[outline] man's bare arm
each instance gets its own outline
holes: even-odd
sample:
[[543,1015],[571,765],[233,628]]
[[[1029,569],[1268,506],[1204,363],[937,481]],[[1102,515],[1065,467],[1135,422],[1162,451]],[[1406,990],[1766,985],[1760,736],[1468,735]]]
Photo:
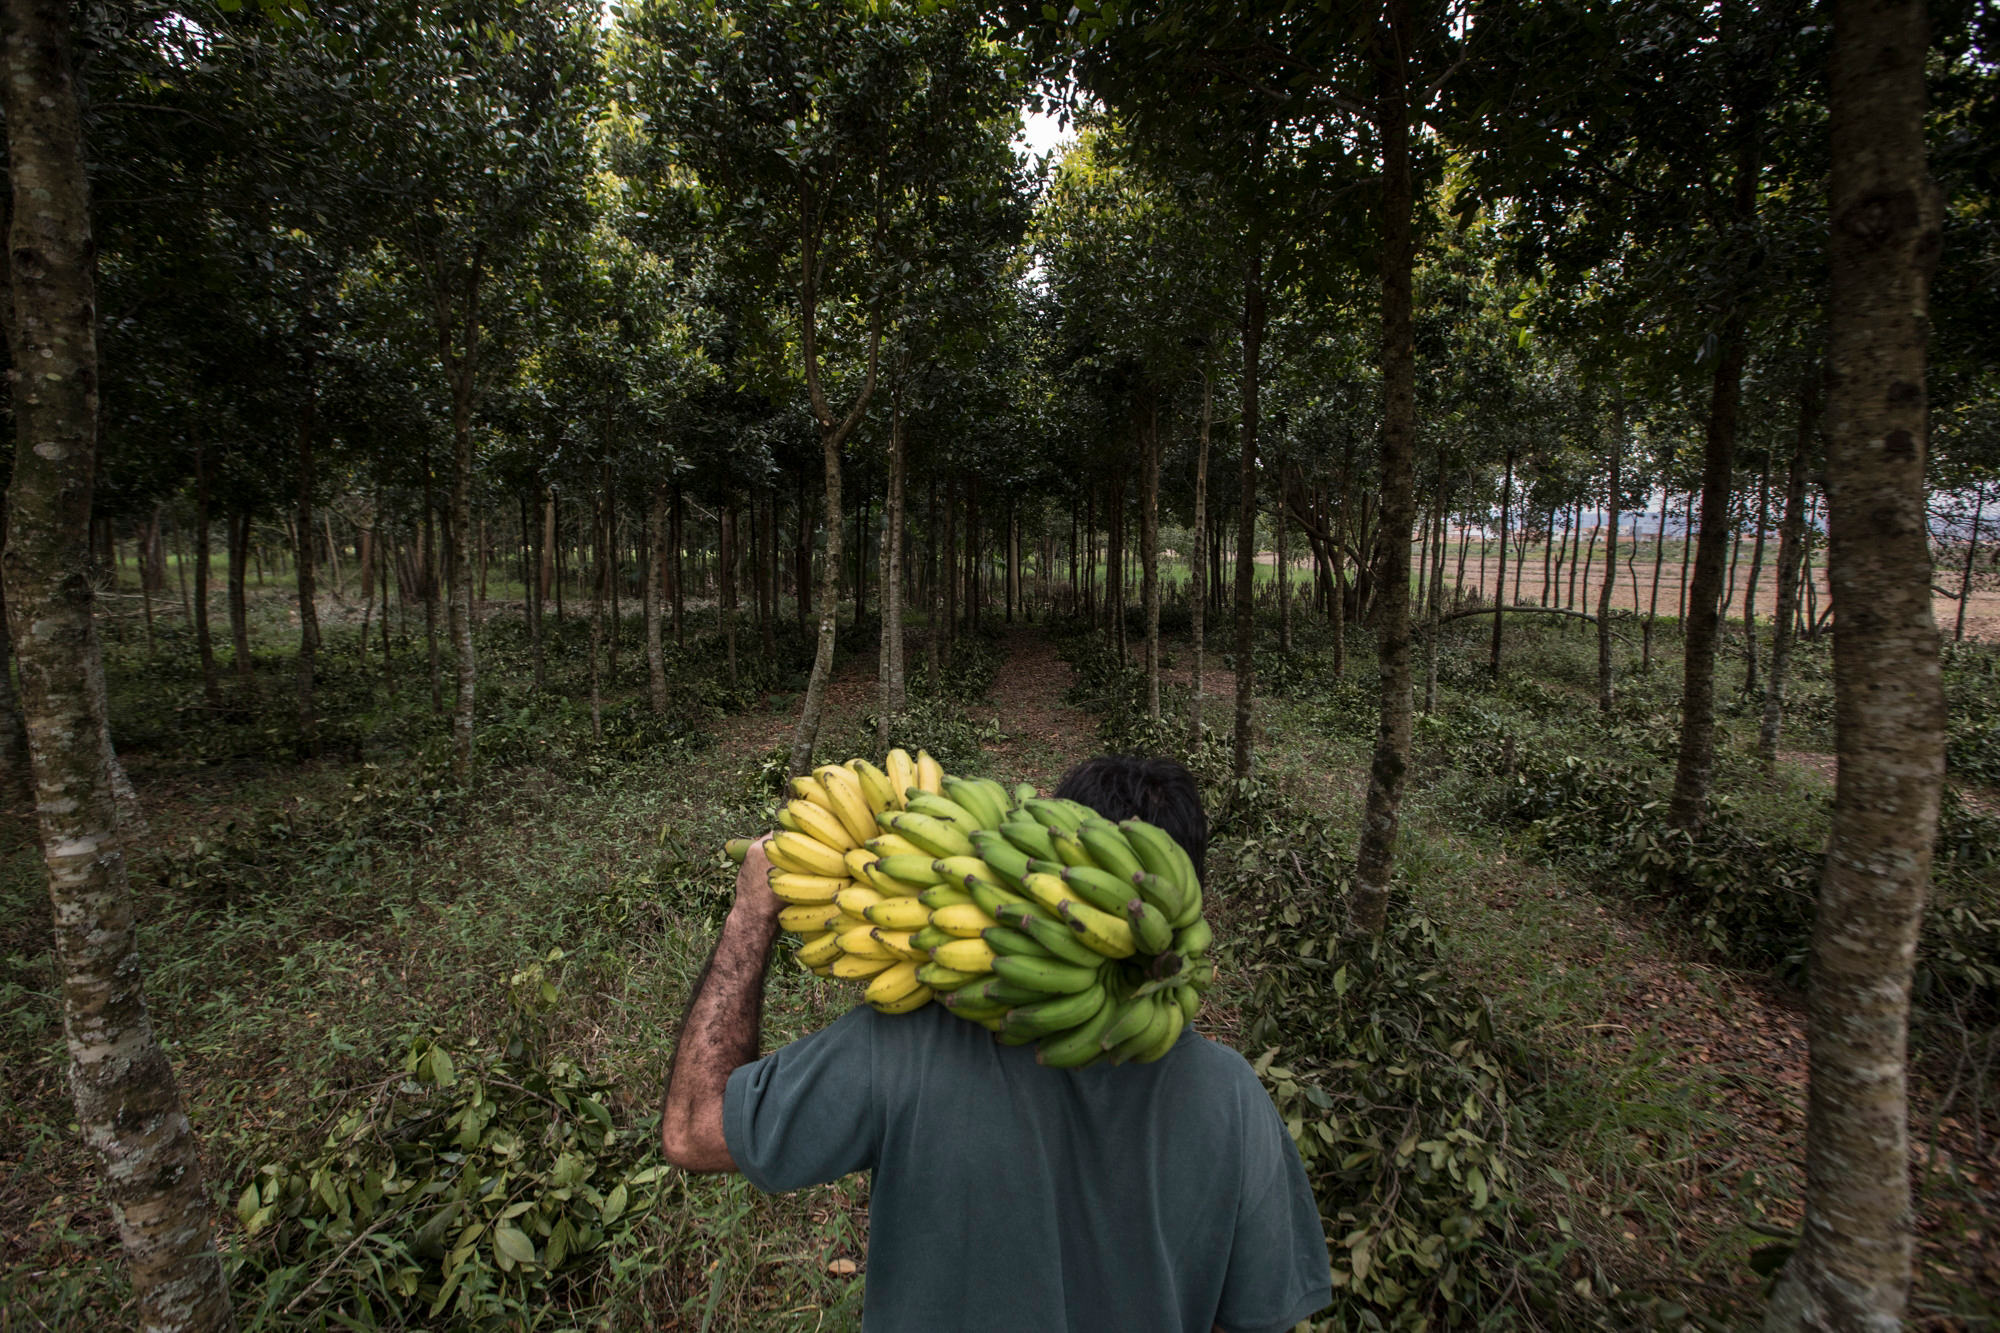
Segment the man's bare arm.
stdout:
[[779,929],[777,920],[782,904],[767,888],[768,862],[760,839],[749,852],[738,875],[736,895],[713,954],[693,990],[670,1067],[661,1127],[662,1151],[669,1161],[688,1170],[708,1172],[733,1171],[737,1167],[728,1150],[723,1129],[724,1092],[731,1072],[758,1059],[763,989],[768,958]]

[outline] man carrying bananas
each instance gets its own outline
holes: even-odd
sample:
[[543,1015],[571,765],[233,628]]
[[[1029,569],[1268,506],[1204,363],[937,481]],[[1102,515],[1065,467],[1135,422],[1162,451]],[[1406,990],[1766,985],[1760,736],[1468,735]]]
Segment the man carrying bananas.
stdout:
[[[1038,1064],[1030,1047],[1011,1046],[933,1006],[891,1017],[862,1004],[826,1028],[759,1059],[763,983],[782,905],[767,888],[762,841],[745,858],[732,907],[709,964],[694,988],[670,1071],[661,1132],[665,1157],[689,1171],[738,1171],[768,1193],[825,1183],[857,1170],[873,1171],[864,1329],[869,1333],[1210,1333],[1277,1333],[1331,1302],[1330,1265],[1321,1221],[1297,1152],[1253,1070],[1238,1053],[1187,1028],[1165,1056],[1151,1063],[1063,1070]],[[1208,833],[1195,782],[1182,766],[1165,760],[1094,758],[1068,773],[1057,793],[1113,819],[1140,818],[1167,830],[1201,869]]]

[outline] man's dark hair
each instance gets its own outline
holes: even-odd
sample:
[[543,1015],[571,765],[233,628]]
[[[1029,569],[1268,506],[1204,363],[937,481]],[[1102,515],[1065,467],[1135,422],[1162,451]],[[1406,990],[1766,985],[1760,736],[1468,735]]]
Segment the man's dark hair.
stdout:
[[1208,842],[1208,825],[1196,781],[1183,765],[1173,760],[1132,756],[1098,756],[1076,766],[1063,777],[1054,795],[1058,798],[1077,801],[1113,821],[1136,817],[1159,827],[1173,837],[1188,854],[1199,876],[1205,879],[1205,855]]

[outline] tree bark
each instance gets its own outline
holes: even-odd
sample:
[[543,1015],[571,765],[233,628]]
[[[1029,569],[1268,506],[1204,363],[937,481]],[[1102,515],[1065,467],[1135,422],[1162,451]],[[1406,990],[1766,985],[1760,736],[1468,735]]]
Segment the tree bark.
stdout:
[[645,599],[645,627],[651,709],[656,716],[665,714],[667,699],[662,624],[661,572],[666,562],[669,497],[666,483],[660,483],[655,487],[648,515],[649,552]]
[[477,672],[473,640],[473,593],[468,548],[471,535],[470,497],[473,465],[471,423],[479,348],[482,260],[477,249],[465,270],[459,350],[451,355],[449,328],[440,330],[452,382],[454,447],[450,523],[451,633],[456,656],[457,696],[453,719],[453,776],[463,784],[472,775]]
[[1506,448],[1500,521],[1500,542],[1498,554],[1498,576],[1495,589],[1489,663],[1491,673],[1497,680],[1502,666],[1504,606],[1506,586],[1505,582],[1512,493],[1514,451],[1511,442]]
[[70,59],[69,8],[49,0],[8,0],[0,9],[0,54],[13,206],[8,238],[13,310],[8,330],[13,366],[35,371],[13,377],[16,440],[4,561],[41,842],[47,867],[73,1099],[82,1135],[100,1158],[103,1193],[120,1236],[142,1328],[166,1330],[225,1329],[232,1323],[199,1156],[168,1059],[154,1037],[146,1008],[104,706],[100,652],[92,619],[90,519],[98,419],[94,254],[79,108]]
[[1925,500],[1927,312],[1929,277],[1940,248],[1942,205],[1925,169],[1924,78],[1928,28],[1923,0],[1837,0],[1830,82],[1831,137],[1828,452],[1829,578],[1841,617],[1833,648],[1838,770],[1831,832],[1811,947],[1808,1000],[1810,1067],[1806,1136],[1806,1199],[1802,1240],[1779,1277],[1766,1324],[1773,1331],[1900,1329],[1911,1280],[1913,1245],[1907,1133],[1906,1050],[1912,969],[1930,869],[1944,766],[1945,723]]
[[1808,377],[1800,395],[1798,425],[1787,472],[1785,500],[1780,532],[1773,639],[1757,751],[1767,769],[1774,765],[1782,720],[1789,654],[1795,635],[1802,558],[1804,553],[1805,503],[1811,437],[1816,423],[1816,375]]
[[904,708],[904,684],[902,671],[903,603],[902,597],[905,425],[900,384],[892,403],[884,534],[881,549],[880,600],[881,623],[878,668],[877,750],[884,755],[888,751],[894,721]]
[[1597,612],[1598,664],[1598,705],[1601,712],[1610,713],[1614,702],[1613,654],[1610,611],[1617,574],[1617,557],[1623,441],[1626,425],[1622,387],[1617,393],[1609,462],[1608,509],[1608,534],[1606,540],[1605,573],[1599,593]]
[[1204,622],[1207,593],[1208,531],[1207,488],[1212,419],[1212,380],[1205,367],[1202,374],[1202,405],[1197,451],[1194,508],[1191,530],[1195,539],[1190,568],[1191,653],[1192,687],[1189,711],[1189,750],[1200,746],[1202,734],[1204,643]]
[[[1691,832],[1703,822],[1714,757],[1714,667],[1721,615],[1718,599],[1734,536],[1729,513],[1741,381],[1747,348],[1748,293],[1739,289],[1724,322],[1716,355],[1705,444],[1700,533],[1684,626],[1684,679],[1680,746],[1668,818],[1670,827]],[[1754,112],[1740,107],[1736,113],[1737,146],[1732,221],[1743,232],[1756,226],[1756,179],[1759,163],[1757,118]]]
[[1353,887],[1349,897],[1347,931],[1354,936],[1379,936],[1384,930],[1412,732],[1410,640],[1410,536],[1414,518],[1414,468],[1415,404],[1412,293],[1414,259],[1407,64],[1411,34],[1405,0],[1387,0],[1385,22],[1377,31],[1377,124],[1382,153],[1381,237],[1383,418],[1379,451],[1380,509],[1375,546],[1379,718]]
[[193,539],[194,553],[193,615],[205,702],[212,712],[222,708],[220,680],[210,625],[209,602],[210,559],[209,530],[211,523],[210,483],[205,450],[197,443],[195,462],[196,480],[195,518]]
[[229,563],[227,593],[232,639],[233,673],[245,695],[254,695],[254,679],[247,624],[247,576],[251,555],[251,516],[247,510],[235,509],[228,517]]
[[316,656],[320,643],[316,606],[311,510],[314,481],[314,438],[316,430],[316,396],[314,357],[309,351],[305,367],[307,397],[297,429],[296,511],[294,524],[295,570],[298,608],[300,619],[300,647],[295,670],[295,702],[302,752],[311,754],[317,751],[314,692]]
[[1160,622],[1161,612],[1161,589],[1157,570],[1159,541],[1159,490],[1161,451],[1157,396],[1148,390],[1142,427],[1143,464],[1140,556],[1142,592],[1145,620],[1145,662],[1149,719],[1156,723],[1160,720],[1161,670]]
[[[437,575],[435,500],[432,472],[427,454],[425,459],[424,518],[420,556],[422,567],[420,583],[423,596],[432,712],[443,713],[442,668],[438,635],[438,617],[439,587]],[[557,584],[560,617],[560,580]]]
[[1254,573],[1256,510],[1256,463],[1259,422],[1259,365],[1266,314],[1263,281],[1263,243],[1261,235],[1253,233],[1248,242],[1245,260],[1242,322],[1243,363],[1241,403],[1237,561],[1233,612],[1236,686],[1235,696],[1232,773],[1240,781],[1251,773],[1254,699]]
[[1954,642],[1961,642],[1964,637],[1965,616],[1971,593],[1974,564],[1979,543],[1980,529],[1986,497],[1986,489],[1983,481],[1975,488],[1975,512],[1963,566],[1960,591],[1955,617]]
[[1770,469],[1768,457],[1761,472],[1751,561],[1746,583],[1743,622],[1745,637],[1746,671],[1743,689],[1744,695],[1755,695],[1759,687],[1759,665],[1756,629],[1756,597],[1765,549],[1766,530],[1768,526]]

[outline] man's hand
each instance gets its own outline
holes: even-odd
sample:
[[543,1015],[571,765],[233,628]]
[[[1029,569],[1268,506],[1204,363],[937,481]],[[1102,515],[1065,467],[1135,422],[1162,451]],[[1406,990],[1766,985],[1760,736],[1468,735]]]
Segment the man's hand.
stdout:
[[708,965],[694,987],[670,1068],[661,1129],[663,1154],[673,1163],[692,1171],[734,1171],[723,1128],[724,1095],[731,1072],[757,1059],[764,976],[770,950],[778,932],[778,915],[783,905],[768,887],[769,862],[762,837],[752,845],[738,874],[735,899]]

